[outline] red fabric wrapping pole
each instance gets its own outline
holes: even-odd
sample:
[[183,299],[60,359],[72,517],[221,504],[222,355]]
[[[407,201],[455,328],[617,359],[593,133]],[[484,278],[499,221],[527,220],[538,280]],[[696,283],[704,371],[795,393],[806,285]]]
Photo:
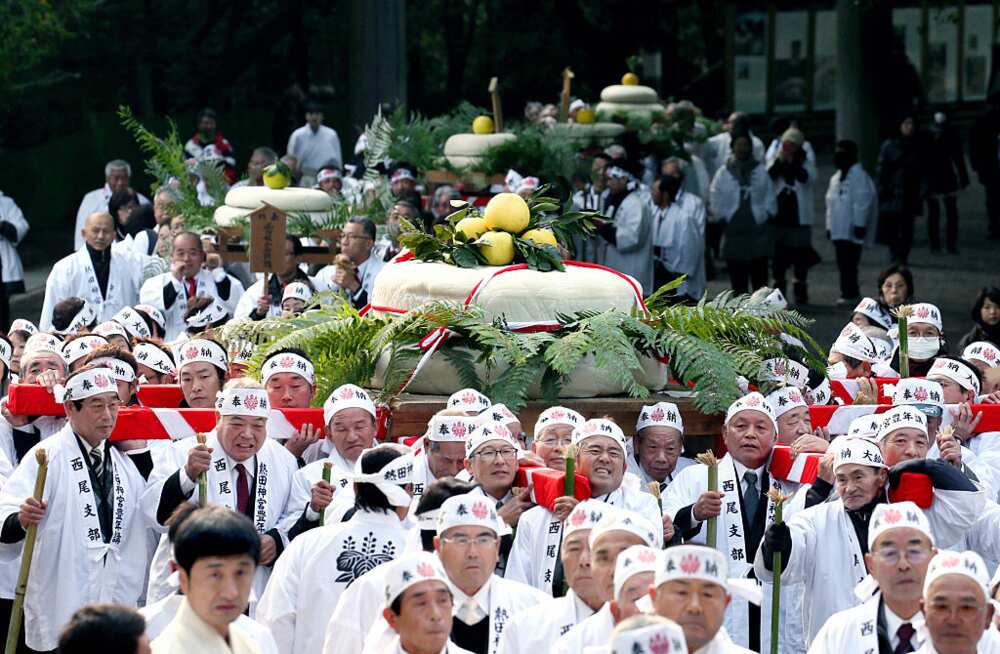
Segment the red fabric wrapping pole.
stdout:
[[173,384],[142,384],[137,387],[136,395],[139,402],[144,406],[152,407],[175,408],[179,407],[184,398],[179,385]]

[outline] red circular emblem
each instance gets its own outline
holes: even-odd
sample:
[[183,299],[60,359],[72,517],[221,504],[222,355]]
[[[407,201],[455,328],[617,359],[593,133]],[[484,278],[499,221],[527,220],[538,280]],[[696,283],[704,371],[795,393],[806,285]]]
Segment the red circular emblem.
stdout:
[[477,502],[472,505],[471,511],[474,517],[478,519],[482,520],[486,518],[488,514],[488,508],[483,502]]
[[687,574],[693,574],[699,571],[701,564],[700,559],[694,554],[683,556],[680,563],[680,569]]

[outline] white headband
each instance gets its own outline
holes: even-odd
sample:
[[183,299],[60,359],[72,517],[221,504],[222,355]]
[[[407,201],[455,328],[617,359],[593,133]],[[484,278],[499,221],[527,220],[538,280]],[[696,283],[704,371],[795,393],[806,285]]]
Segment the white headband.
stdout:
[[130,335],[137,337],[148,338],[152,336],[148,326],[143,318],[133,309],[129,307],[124,307],[112,317],[112,320],[122,325]]
[[919,430],[926,436],[928,435],[927,422],[924,413],[917,408],[910,406],[905,405],[895,407],[881,415],[877,441],[881,442],[891,433],[899,429],[910,428]]
[[52,353],[58,356],[62,359],[62,342],[57,338],[51,334],[43,332],[37,332],[27,339],[22,355],[22,362],[34,355],[41,352],[47,352]]
[[956,383],[966,390],[972,391],[977,397],[980,392],[980,383],[974,371],[964,363],[953,359],[939,357],[935,359],[926,377],[942,376],[947,378]]
[[479,412],[491,406],[492,402],[484,395],[474,389],[466,388],[454,393],[448,398],[447,407]]
[[848,323],[841,331],[831,350],[851,358],[871,363],[875,363],[880,360],[871,339],[854,323]]
[[136,304],[133,309],[146,315],[156,323],[161,329],[165,329],[165,319],[161,311],[149,304]]
[[905,378],[899,380],[895,385],[887,384],[882,387],[887,395],[891,393],[893,405],[919,405],[937,417],[942,415],[944,407],[943,389],[938,382],[925,378]]
[[533,432],[534,439],[538,439],[541,431],[550,426],[555,425],[563,425],[575,428],[583,423],[584,419],[582,415],[575,411],[561,406],[554,406],[547,409],[541,413],[536,421]]
[[109,341],[111,336],[119,336],[123,338],[127,341],[129,340],[129,334],[122,325],[114,321],[106,321],[99,324],[94,328],[93,333],[106,337]]
[[824,377],[821,383],[811,390],[810,393],[813,405],[825,405],[829,403],[832,395],[832,391],[829,378]]
[[358,483],[368,483],[372,484],[385,495],[391,505],[398,508],[407,507],[412,503],[412,497],[401,486],[411,483],[413,479],[414,457],[411,451],[388,462],[377,473],[361,473],[362,461],[365,454],[379,448],[371,448],[363,451],[356,461],[354,474],[348,475],[348,480]]
[[846,436],[853,438],[862,438],[875,441],[877,438],[881,423],[882,415],[873,413],[853,419],[849,424]]
[[88,355],[97,348],[108,344],[108,342],[104,337],[94,334],[89,334],[74,339],[63,344],[62,351],[62,356],[67,365],[71,365],[80,359]]
[[894,322],[892,318],[877,301],[869,297],[864,297],[853,310],[854,313],[860,313],[876,323],[880,327],[887,330],[893,326]]
[[390,181],[393,182],[404,180],[415,180],[416,178],[410,170],[405,168],[400,168],[395,171],[391,174]]
[[97,314],[88,302],[84,300],[84,303],[64,330],[57,330],[57,334],[70,335],[75,333],[80,329],[93,323],[98,318]]
[[243,416],[268,418],[270,414],[266,390],[257,388],[230,388],[217,392],[215,407],[220,416]]
[[763,361],[761,375],[762,381],[773,381],[802,388],[808,385],[809,369],[801,363],[785,358],[773,358]]
[[939,309],[935,305],[928,303],[918,303],[909,305],[912,310],[912,314],[908,317],[908,324],[920,323],[929,324],[935,327],[939,332],[943,332],[943,325]]
[[[659,530],[642,515],[622,508],[608,506],[605,510],[604,514],[591,530],[588,539],[589,546],[592,550],[599,539],[606,534],[615,531],[622,531],[630,533],[639,537],[649,546],[658,546],[662,537],[662,529]],[[658,540],[657,536],[658,531],[661,536]]]
[[66,381],[65,387],[57,384],[53,389],[55,400],[59,403],[76,400],[82,400],[95,395],[106,393],[113,393],[117,396],[118,388],[110,370],[106,368],[93,368],[71,375]]
[[289,299],[297,299],[307,303],[312,297],[312,292],[306,284],[301,282],[293,282],[284,287],[282,298],[282,302]]
[[622,450],[623,456],[627,453],[627,442],[623,432],[619,426],[612,421],[605,419],[592,419],[585,422],[580,426],[574,429],[571,440],[573,445],[578,445],[587,439],[600,436],[610,438]]
[[138,343],[133,350],[133,355],[137,362],[162,374],[170,374],[175,372],[175,367],[168,354],[158,347],[150,343]]
[[670,402],[662,401],[652,405],[644,405],[640,411],[637,419],[636,428],[637,435],[644,428],[657,426],[670,427],[679,431],[683,437],[684,432],[683,419],[680,411],[676,404]]
[[887,467],[879,447],[872,441],[860,438],[841,437],[835,440],[832,447],[834,458],[833,467],[835,471],[843,465],[858,465],[879,468]]
[[448,579],[442,568],[440,560],[437,556],[429,552],[420,551],[402,556],[386,564],[384,568],[384,597],[386,607],[390,607],[397,598],[414,585],[424,582],[433,581],[440,582],[449,592]]
[[664,550],[661,554],[661,564],[657,571],[654,583],[655,588],[669,581],[692,579],[715,583],[728,590],[728,568],[725,556],[713,548],[697,545],[677,545]]
[[511,531],[497,514],[494,501],[478,491],[464,494],[453,496],[444,501],[439,510],[437,528],[437,535],[441,535],[449,529],[460,526],[467,526],[482,527],[493,531],[500,537]]
[[226,354],[222,347],[216,342],[205,339],[196,338],[187,341],[177,346],[176,353],[177,367],[179,371],[189,364],[197,362],[207,362],[227,372],[228,366]]
[[794,409],[807,406],[801,392],[798,388],[791,386],[787,386],[775,390],[768,394],[767,399],[773,410],[775,418],[779,418],[786,413]]
[[607,177],[620,178],[631,180],[633,175],[623,168],[619,166],[610,166],[605,169],[605,174]]
[[504,424],[509,424],[515,422],[520,423],[519,418],[503,404],[492,404],[490,407],[481,411],[478,417],[481,422],[484,421],[500,422]]
[[252,342],[246,341],[232,341],[229,345],[229,361],[234,364],[245,364],[254,356],[255,346]]
[[590,499],[583,501],[576,505],[567,518],[563,527],[563,541],[571,534],[581,530],[591,530],[596,526],[603,516],[609,504],[598,500]]
[[473,454],[484,444],[491,441],[502,441],[518,449],[520,448],[509,428],[503,423],[490,421],[480,424],[471,434],[466,441],[465,451],[467,459],[471,459]]
[[663,654],[688,654],[687,644],[683,630],[678,624],[663,617],[661,622],[614,634],[610,649],[610,654],[634,654],[638,653]]
[[898,528],[910,528],[920,531],[929,538],[932,548],[935,542],[927,517],[917,505],[909,500],[890,504],[877,504],[870,518],[868,533],[868,549],[871,550],[878,537],[890,530]]
[[986,602],[990,601],[989,587],[990,581],[988,568],[980,555],[972,551],[959,552],[947,550],[939,550],[929,563],[924,580],[923,591],[925,602],[929,599],[927,595],[933,582],[940,577],[953,574],[963,575],[976,582],[983,592]]
[[989,342],[983,341],[980,341],[969,344],[962,352],[962,357],[966,359],[979,361],[985,364],[989,367],[995,367],[1000,365],[1000,349]]
[[29,336],[38,333],[38,329],[36,325],[30,321],[18,318],[14,320],[11,324],[8,334],[9,335],[17,331],[22,331],[27,332]]
[[441,415],[436,414],[430,420],[426,433],[427,440],[435,442],[465,442],[467,437],[474,432],[477,426],[476,418],[467,416]]
[[290,352],[285,352],[279,354],[273,355],[266,360],[262,368],[263,376],[263,381],[265,385],[269,378],[276,374],[285,373],[289,373],[298,375],[303,378],[311,385],[315,383],[314,365],[307,359],[297,354]]
[[116,380],[131,383],[136,380],[136,373],[130,364],[120,359],[110,356],[106,356],[95,359],[90,364],[109,368]]
[[774,429],[777,433],[777,425],[774,414],[774,411],[769,402],[758,392],[751,392],[732,403],[728,409],[725,417],[724,424],[728,426],[731,420],[739,413],[743,411],[755,411],[763,414],[768,418]]
[[376,412],[374,403],[366,391],[353,384],[344,384],[333,391],[324,403],[323,409],[324,413],[324,424],[328,424],[338,412],[351,408],[361,408],[375,418]]
[[631,577],[644,572],[656,573],[659,568],[659,559],[657,550],[645,545],[632,545],[620,553],[617,558],[613,578],[613,596],[617,601],[625,584]]
[[12,345],[7,339],[0,339],[0,359],[4,364],[6,368],[6,374],[10,374],[10,368],[12,360]]
[[228,319],[229,313],[227,309],[217,300],[213,299],[212,303],[185,319],[187,326],[195,328],[208,327],[222,320]]

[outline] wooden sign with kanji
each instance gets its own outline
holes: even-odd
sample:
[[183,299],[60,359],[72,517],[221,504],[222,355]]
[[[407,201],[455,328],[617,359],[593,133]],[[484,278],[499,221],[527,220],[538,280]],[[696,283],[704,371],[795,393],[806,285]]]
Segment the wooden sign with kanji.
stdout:
[[249,255],[251,272],[276,273],[283,270],[285,263],[285,244],[286,238],[287,216],[284,212],[267,204],[250,214],[250,240]]

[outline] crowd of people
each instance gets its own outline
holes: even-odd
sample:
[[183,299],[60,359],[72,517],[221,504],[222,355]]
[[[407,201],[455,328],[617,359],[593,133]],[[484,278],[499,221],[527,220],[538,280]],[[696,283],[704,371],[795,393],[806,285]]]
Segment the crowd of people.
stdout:
[[[926,200],[936,232],[941,202],[947,218],[945,248],[955,250],[955,193],[968,178],[943,120],[918,146],[937,148],[956,176],[915,169],[916,128],[909,117],[883,147],[874,181],[859,164],[857,144],[839,140],[826,196],[827,230],[838,255],[844,323],[821,373],[791,355],[765,360],[760,379],[739,381],[742,392],[724,415],[717,462],[695,458],[679,405],[659,397],[621,421],[551,403],[530,422],[471,387],[453,393],[418,435],[379,442],[380,411],[366,389],[347,383],[318,398],[316,362],[295,347],[267,351],[252,377],[253,343],[222,344],[217,331],[232,322],[302,314],[320,291],[340,291],[359,309],[368,304],[378,272],[399,253],[401,220],[429,229],[449,215],[460,192],[445,185],[422,197],[418,171],[401,161],[382,170],[393,200],[382,238],[372,220],[352,217],[341,230],[338,263],[312,270],[300,262],[303,240],[289,234],[280,271],[264,279],[221,257],[214,237],[186,230],[176,189],[165,183],[148,199],[131,188],[128,162],[109,161],[103,187],[85,195],[77,216],[78,250],[53,265],[38,322],[18,317],[0,343],[0,627],[19,626],[18,652],[306,654],[729,653],[777,651],[787,654],[858,652],[965,654],[1000,651],[993,606],[1000,594],[1000,431],[994,410],[1000,407],[1000,288],[982,288],[971,309],[972,329],[953,341],[937,306],[918,298],[907,260],[916,205]],[[685,274],[679,298],[702,299],[710,269],[724,260],[734,290],[783,306],[790,269],[794,302],[807,303],[816,176],[815,151],[794,121],[779,122],[768,148],[736,112],[717,136],[688,142],[686,156],[639,160],[618,144],[593,154],[591,180],[580,180],[568,204],[604,215],[595,234],[572,243],[575,257],[627,272],[648,292]],[[282,156],[299,184],[347,197],[365,189],[315,105]],[[142,386],[174,387],[181,408],[213,412],[215,429],[197,435],[177,412],[157,412],[169,439],[112,438],[126,408],[139,405]],[[193,160],[218,161],[230,185],[257,185],[278,154],[267,146],[253,150],[244,180],[238,181],[234,150],[206,109],[184,151]],[[0,252],[6,284],[19,280],[15,246],[28,227],[14,203],[0,195]],[[879,276],[877,297],[861,297],[857,271],[862,249],[879,231],[890,245],[892,262]],[[31,384],[51,393],[59,415],[17,414],[6,390]],[[587,494],[543,490],[531,474],[574,470]],[[542,182],[511,172],[505,189],[529,196]],[[323,417],[295,424],[281,411],[321,405]],[[693,122],[694,108],[683,102],[670,106],[672,120]],[[812,409],[827,405],[835,412],[824,423]],[[43,464],[47,470],[41,497],[34,490]],[[21,567],[30,571],[25,589],[17,587]]]

